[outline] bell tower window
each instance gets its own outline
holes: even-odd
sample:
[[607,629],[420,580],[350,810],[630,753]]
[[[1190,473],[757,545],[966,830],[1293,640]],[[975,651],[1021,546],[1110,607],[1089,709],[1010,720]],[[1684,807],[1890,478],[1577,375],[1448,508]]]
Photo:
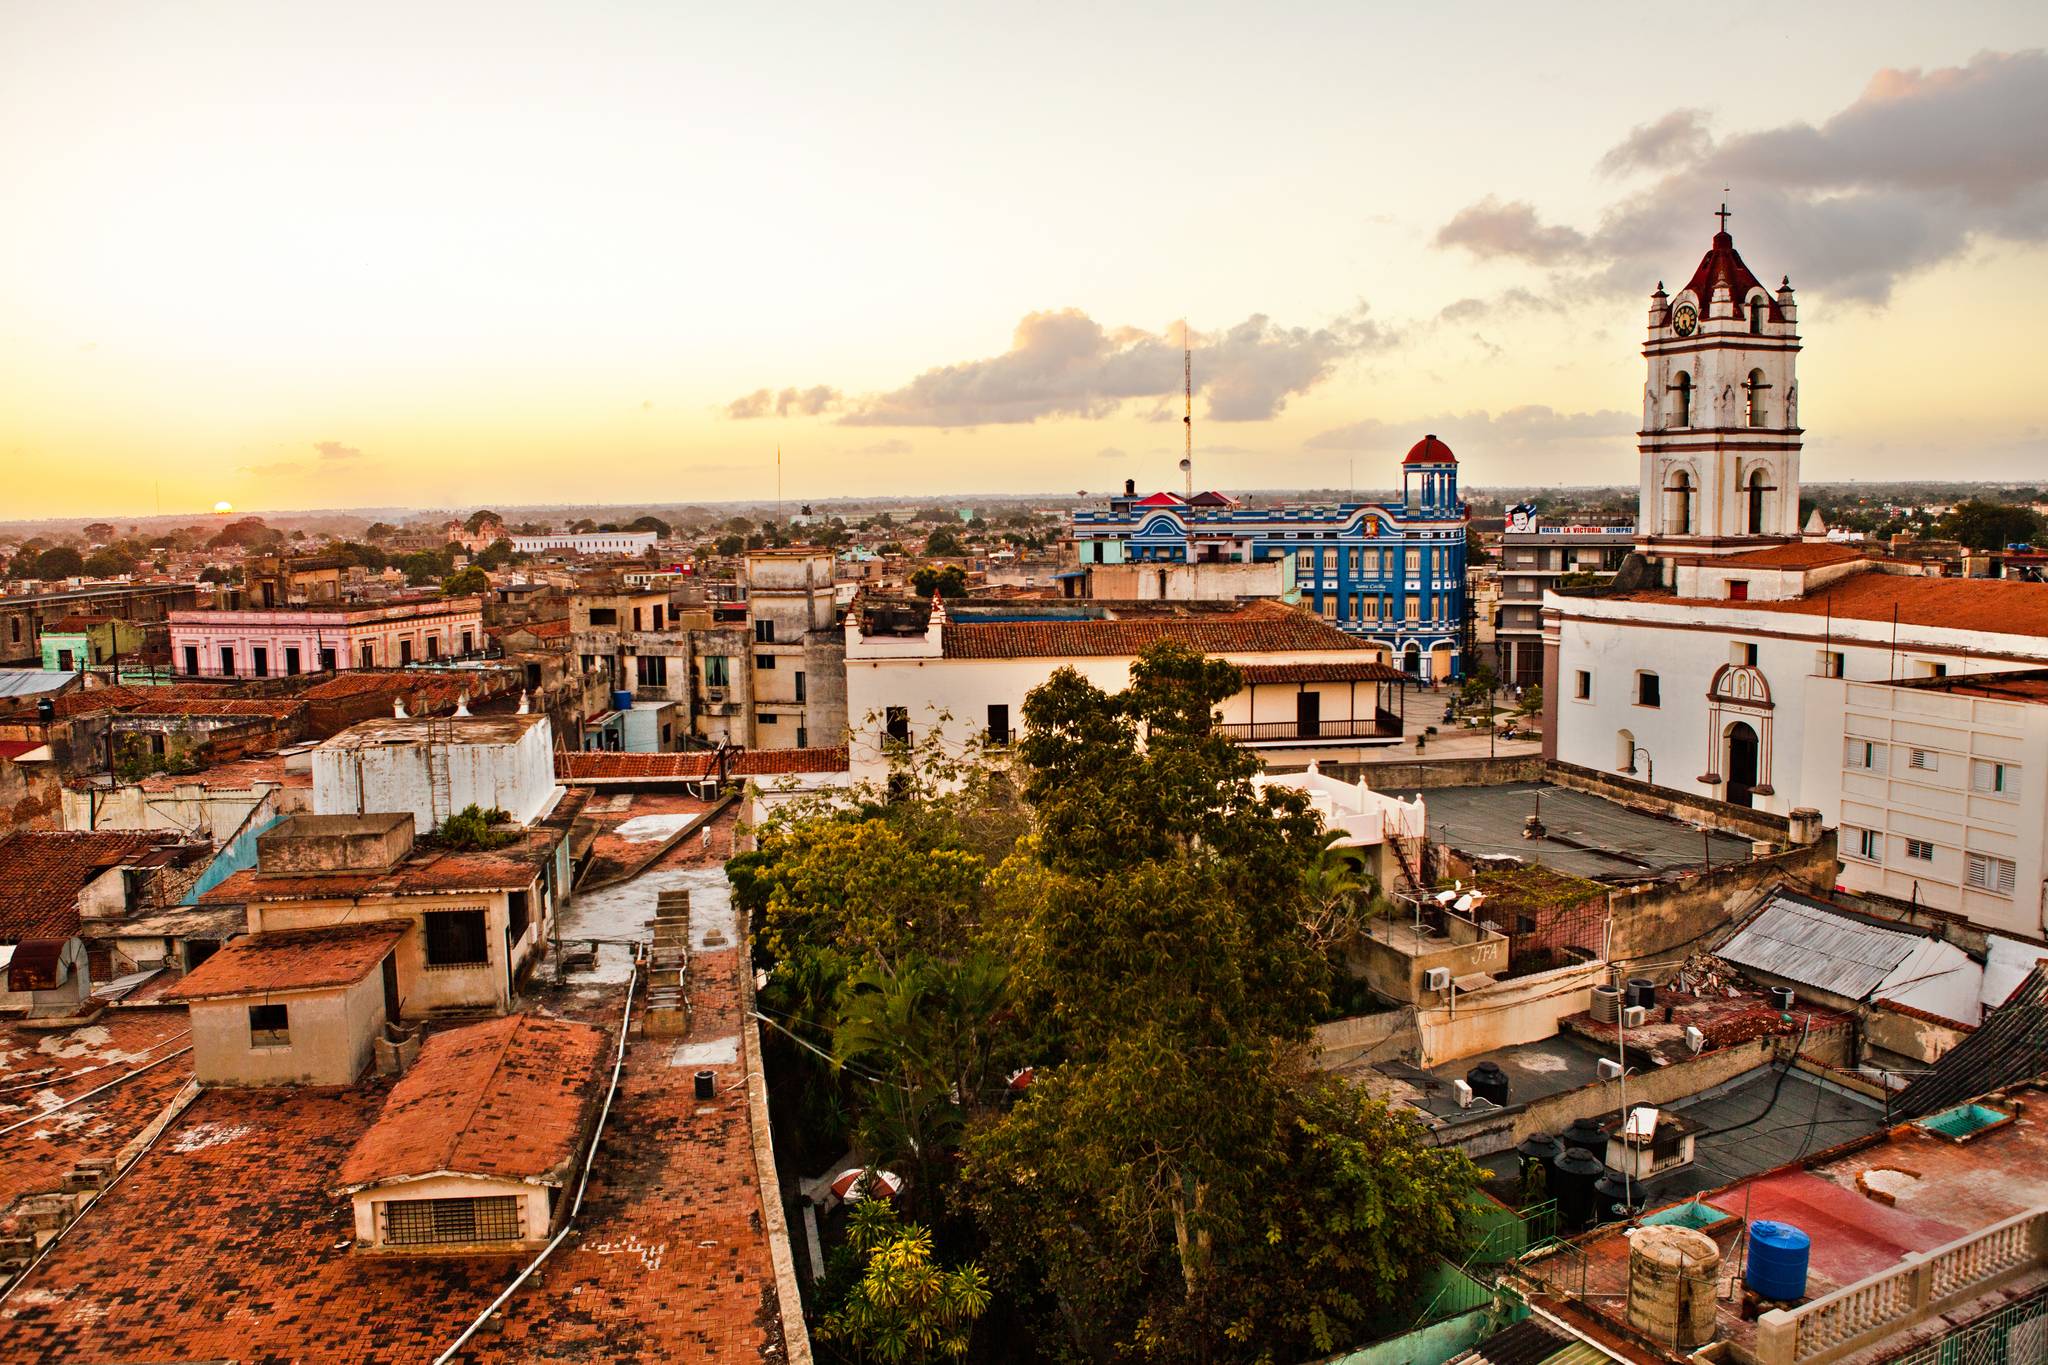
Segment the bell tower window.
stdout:
[[1766,535],[1765,523],[1766,495],[1775,489],[1767,482],[1765,470],[1757,469],[1749,477],[1746,488],[1748,533],[1752,535]]
[[1751,427],[1762,427],[1766,425],[1766,409],[1765,392],[1769,387],[1762,369],[1752,369],[1744,383],[1746,424]]
[[1690,474],[1682,469],[1673,472],[1666,490],[1668,498],[1667,515],[1667,526],[1671,534],[1688,535],[1693,533],[1694,488]]
[[1767,303],[1763,295],[1759,294],[1749,301],[1750,325],[1749,330],[1752,335],[1762,335],[1767,309]]
[[1673,394],[1672,419],[1671,425],[1678,427],[1689,427],[1691,415],[1692,379],[1687,372],[1679,371],[1670,387]]

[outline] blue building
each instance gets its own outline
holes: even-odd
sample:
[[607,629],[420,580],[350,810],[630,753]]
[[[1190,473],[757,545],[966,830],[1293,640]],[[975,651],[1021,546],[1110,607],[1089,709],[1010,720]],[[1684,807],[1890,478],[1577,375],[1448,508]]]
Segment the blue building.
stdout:
[[1391,663],[1415,676],[1440,680],[1461,675],[1466,603],[1466,507],[1458,497],[1456,457],[1433,433],[1414,445],[1403,460],[1403,498],[1397,502],[1250,509],[1212,491],[1185,498],[1161,492],[1141,499],[1130,486],[1103,511],[1075,512],[1072,531],[1080,564],[1247,564],[1291,557],[1299,602],[1347,632],[1383,646]]

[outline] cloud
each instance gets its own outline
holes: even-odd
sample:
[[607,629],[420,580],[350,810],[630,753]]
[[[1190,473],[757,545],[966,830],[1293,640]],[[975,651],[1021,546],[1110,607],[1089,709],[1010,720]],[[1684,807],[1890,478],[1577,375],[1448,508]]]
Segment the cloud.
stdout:
[[[1010,349],[998,355],[931,368],[897,389],[849,402],[841,421],[849,425],[958,428],[1032,422],[1046,418],[1102,418],[1132,400],[1156,400],[1155,416],[1167,421],[1181,415],[1170,399],[1182,389],[1182,341],[1177,325],[1156,333],[1133,327],[1108,329],[1078,308],[1029,313],[1015,328]],[[1322,383],[1344,359],[1393,344],[1390,333],[1368,317],[1363,304],[1323,328],[1283,327],[1260,313],[1218,333],[1193,333],[1196,387],[1205,397],[1206,417],[1221,421],[1253,421],[1274,417],[1290,399]],[[732,405],[760,406],[764,390]]]
[[1505,457],[1557,458],[1563,455],[1612,449],[1631,439],[1637,425],[1634,415],[1615,410],[1560,412],[1544,405],[1522,405],[1495,414],[1486,410],[1438,414],[1392,423],[1373,417],[1320,433],[1304,442],[1309,449],[1354,452],[1398,453],[1426,434],[1435,433],[1468,461],[1476,456],[1492,460]]
[[1532,311],[1546,306],[1546,301],[1525,287],[1515,286],[1489,298],[1469,297],[1458,299],[1444,306],[1438,314],[1438,321],[1457,323],[1475,321],[1492,316],[1508,315]]
[[1706,234],[1705,211],[1732,185],[1733,228],[1751,264],[1765,277],[1783,272],[1841,298],[1882,304],[1901,279],[1959,257],[1980,243],[2048,243],[2048,119],[2048,52],[1985,53],[1959,67],[1880,71],[1853,102],[1819,124],[1800,122],[1713,140],[1695,111],[1680,110],[1630,132],[1600,163],[1609,171],[1671,169],[1609,205],[1593,230],[1543,222],[1530,204],[1485,199],[1461,211],[1437,232],[1438,246],[1565,271],[1552,282],[1561,289],[1646,290],[1652,280],[1681,271]]
[[1506,257],[1548,264],[1584,255],[1588,249],[1588,239],[1576,229],[1542,223],[1534,207],[1525,201],[1503,202],[1491,196],[1461,210],[1438,230],[1433,243],[1440,248],[1460,247],[1483,259]]
[[1604,175],[1617,176],[1643,170],[1668,169],[1677,163],[1697,160],[1707,155],[1713,145],[1705,111],[1681,107],[1652,122],[1638,125],[1622,141],[1605,153],[1597,167]]
[[317,451],[323,461],[348,461],[362,458],[364,452],[360,449],[337,441],[329,440],[313,443],[313,449]]
[[889,438],[858,448],[850,453],[859,456],[898,456],[911,454],[914,448],[909,441],[899,438]]
[[786,387],[778,391],[763,388],[734,400],[725,408],[726,416],[735,419],[750,419],[766,417],[772,413],[777,417],[821,415],[838,407],[842,400],[841,392],[829,386],[817,385],[806,388]]

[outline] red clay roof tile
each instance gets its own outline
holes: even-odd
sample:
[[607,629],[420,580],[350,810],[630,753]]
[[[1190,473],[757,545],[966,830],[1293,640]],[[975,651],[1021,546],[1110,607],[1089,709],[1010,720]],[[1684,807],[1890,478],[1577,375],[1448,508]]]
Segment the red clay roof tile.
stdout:
[[0,944],[30,939],[64,939],[80,932],[77,896],[84,887],[107,870],[159,855],[182,844],[182,836],[170,831],[19,831],[0,837]]
[[958,659],[1049,658],[1080,656],[1135,656],[1157,640],[1173,640],[1212,654],[1275,652],[1361,650],[1371,647],[1304,610],[1269,600],[1255,600],[1231,611],[1064,620],[994,622],[947,621],[942,634],[944,657]]
[[596,1085],[596,1063],[606,1044],[605,1033],[592,1025],[531,1014],[517,1014],[433,1035],[391,1092],[376,1123],[357,1142],[339,1170],[340,1186],[349,1190],[396,1179],[443,1173],[561,1184],[574,1163],[577,1143]]
[[232,940],[166,993],[165,998],[191,1000],[352,985],[376,969],[410,928],[408,920],[386,920],[309,929],[265,932]]
[[1750,611],[1890,622],[1896,609],[1900,624],[2048,638],[2048,584],[1985,579],[1936,578],[1868,571],[1850,576],[1802,598],[1784,601],[1684,599],[1661,593],[1629,593],[1623,600]]

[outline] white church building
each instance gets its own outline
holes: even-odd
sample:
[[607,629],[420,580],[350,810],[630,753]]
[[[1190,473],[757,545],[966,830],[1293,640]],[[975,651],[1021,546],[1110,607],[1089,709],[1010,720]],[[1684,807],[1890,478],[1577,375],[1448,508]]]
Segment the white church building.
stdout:
[[[1724,220],[1700,266],[1677,294],[1651,296],[1643,428],[1639,434],[1641,490],[1637,551],[1611,588],[1544,594],[1545,757],[1774,813],[1814,806],[1829,824],[1841,824],[1845,777],[1871,761],[1845,723],[1844,688],[2048,665],[2048,585],[1928,576],[1827,540],[1818,522],[1801,535],[1796,311],[1789,281],[1767,291],[1738,256]],[[1938,825],[1956,864],[1975,867],[1971,852],[2010,860],[2012,851],[1960,847],[1992,836],[1942,810],[1940,793],[1930,785],[1928,810],[1896,811],[1882,822],[1862,807],[1862,825],[1922,821],[1914,834],[1877,828],[1875,838],[1929,843]],[[2026,933],[2042,932],[2039,875],[2009,892],[2012,907],[1974,906],[1970,917]],[[2013,767],[2012,781],[2040,786],[2048,776],[2047,754],[2015,755],[2008,749],[1992,757]],[[1975,739],[1963,732],[1919,747],[1945,750],[1967,771]],[[1914,759],[1903,749],[1889,760],[1903,769]]]

